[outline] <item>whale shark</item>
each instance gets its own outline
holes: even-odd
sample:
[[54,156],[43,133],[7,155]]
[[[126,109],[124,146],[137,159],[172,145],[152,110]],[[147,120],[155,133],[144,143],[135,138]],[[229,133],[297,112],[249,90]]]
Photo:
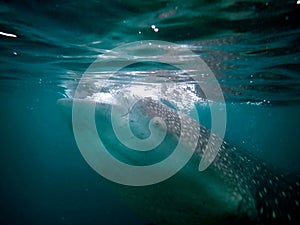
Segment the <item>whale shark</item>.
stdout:
[[[284,174],[279,170],[271,166],[242,149],[236,147],[223,140],[217,155],[207,169],[200,172],[198,168],[210,135],[217,141],[219,137],[189,115],[181,116],[178,110],[162,100],[146,97],[139,100],[135,107],[128,109],[128,116],[116,118],[120,120],[126,119],[135,135],[141,139],[146,138],[150,135],[149,124],[150,118],[159,117],[164,121],[164,125],[158,121],[157,130],[164,126],[167,132],[165,138],[166,144],[161,147],[158,152],[151,152],[146,156],[142,152],[128,151],[116,138],[111,127],[111,112],[112,106],[123,109],[125,105],[113,100],[95,103],[90,100],[79,100],[83,108],[90,104],[96,104],[95,113],[95,122],[107,147],[116,158],[130,164],[144,165],[147,160],[158,160],[170,153],[170,149],[181,137],[188,151],[192,141],[196,141],[196,147],[192,157],[189,161],[178,173],[166,180],[152,185],[138,187],[119,184],[109,182],[116,191],[121,194],[130,207],[138,213],[146,217],[150,224],[224,225],[229,224],[255,224],[259,225],[276,224],[300,224],[300,187],[299,176],[292,177]],[[59,99],[58,104],[70,122],[73,104],[76,99]],[[183,126],[189,128],[185,134],[180,131]],[[89,128],[83,125],[82,130]],[[190,139],[196,135],[197,139]]]

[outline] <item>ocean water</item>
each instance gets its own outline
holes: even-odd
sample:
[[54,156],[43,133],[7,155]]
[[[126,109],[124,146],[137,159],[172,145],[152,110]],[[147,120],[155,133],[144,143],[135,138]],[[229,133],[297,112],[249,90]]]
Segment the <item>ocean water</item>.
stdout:
[[[116,48],[132,42],[149,40],[170,42],[187,48],[204,61],[213,73],[221,87],[225,99],[227,114],[227,121],[225,139],[234,145],[290,175],[299,174],[300,168],[300,6],[296,1],[236,1],[167,1],[163,0],[151,1],[95,1],[64,1],[0,1],[0,98],[1,102],[0,123],[0,139],[1,143],[0,158],[0,224],[18,225],[25,224],[35,225],[46,224],[85,225],[124,224],[128,225],[147,224],[153,222],[136,213],[127,204],[110,186],[108,181],[91,169],[80,153],[68,120],[56,102],[63,98],[72,98],[83,75],[98,56],[109,54]],[[125,86],[145,88],[141,91],[146,93],[145,87],[154,83],[163,84],[166,78],[172,78],[180,90],[189,87],[191,81],[184,73],[180,73],[172,67],[158,63],[146,63],[127,67],[120,71],[116,79],[106,80],[112,71],[108,69],[96,79],[107,82],[117,90],[121,90]],[[202,122],[205,126],[210,127],[211,116],[208,105],[202,102],[197,91],[189,92],[185,91],[183,109],[189,111],[188,104],[195,103]],[[196,78],[200,74],[190,68]],[[137,58],[142,56],[135,52]],[[88,84],[93,83],[92,78]]]

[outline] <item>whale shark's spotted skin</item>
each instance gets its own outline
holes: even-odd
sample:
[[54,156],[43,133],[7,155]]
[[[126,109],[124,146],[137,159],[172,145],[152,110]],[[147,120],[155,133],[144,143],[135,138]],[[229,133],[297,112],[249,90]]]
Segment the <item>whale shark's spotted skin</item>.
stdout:
[[[300,220],[300,183],[296,181],[292,182],[282,174],[268,168],[266,164],[243,151],[236,149],[224,141],[218,154],[209,169],[214,171],[218,174],[227,182],[231,182],[233,187],[232,194],[238,196],[239,194],[242,198],[239,205],[241,212],[245,214],[251,224],[299,224]],[[153,100],[149,98],[142,99],[145,111],[151,117],[157,116],[163,118],[166,123],[168,130],[178,137],[180,134],[180,123],[178,113],[174,110],[158,101]],[[189,127],[189,134],[182,134],[188,143],[189,137],[199,133],[198,144],[196,150],[196,154],[202,158],[204,147],[207,143],[210,131],[188,116],[185,116],[181,123],[184,126]],[[213,139],[220,138],[213,134]]]
[[[203,172],[198,171],[199,162],[202,156],[210,134],[209,130],[187,115],[181,115],[182,119],[180,124],[179,112],[157,100],[150,98],[142,98],[137,105],[141,113],[136,114],[134,110],[129,110],[129,114],[135,114],[137,118],[132,120],[133,129],[144,134],[148,127],[141,126],[142,116],[148,118],[159,117],[163,119],[167,127],[167,131],[177,139],[181,136],[188,148],[191,141],[197,141],[197,146],[193,157],[185,168],[171,178],[163,182],[153,185],[142,187],[135,187],[112,184],[116,190],[122,193],[133,207],[148,217],[152,224],[191,225],[221,225],[244,224],[265,225],[270,224],[279,225],[300,224],[300,187],[299,178],[294,180],[280,173],[274,169],[270,169],[264,162],[241,150],[231,146],[224,141],[219,152],[210,166]],[[103,120],[108,118],[110,103],[98,103],[97,110],[104,115]],[[72,100],[59,100],[60,105],[64,108],[72,109]],[[188,133],[180,134],[181,126],[189,127]],[[213,142],[221,139],[216,135],[211,133]]]

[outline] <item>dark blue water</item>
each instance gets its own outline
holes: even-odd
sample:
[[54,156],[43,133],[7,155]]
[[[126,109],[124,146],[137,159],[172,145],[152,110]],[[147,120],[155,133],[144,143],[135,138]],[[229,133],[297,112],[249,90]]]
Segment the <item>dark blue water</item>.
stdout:
[[[0,158],[0,224],[18,225],[25,224],[66,224],[71,225],[88,224],[145,224],[150,222],[135,214],[117,194],[111,189],[106,180],[93,171],[83,159],[76,144],[70,125],[58,108],[56,101],[61,98],[72,97],[82,75],[98,55],[126,43],[143,40],[160,40],[185,45],[204,60],[214,73],[220,84],[226,101],[227,115],[226,139],[262,159],[291,174],[300,172],[300,37],[300,5],[295,1],[157,1],[129,1],[0,1],[0,100],[1,104],[0,121],[0,139],[1,143]],[[197,109],[203,114],[203,123],[209,127],[209,110],[200,104]],[[144,72],[139,67],[138,73]]]

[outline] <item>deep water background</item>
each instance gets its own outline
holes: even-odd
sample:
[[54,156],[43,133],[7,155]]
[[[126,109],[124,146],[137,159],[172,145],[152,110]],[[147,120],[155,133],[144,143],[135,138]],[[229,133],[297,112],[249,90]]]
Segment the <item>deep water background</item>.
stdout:
[[[0,224],[18,225],[23,224],[66,224],[71,225],[88,224],[144,224],[148,222],[136,215],[126,205],[107,185],[106,181],[92,170],[83,159],[76,145],[70,126],[57,106],[56,100],[71,96],[83,73],[99,54],[125,43],[141,40],[161,40],[187,45],[204,59],[216,75],[224,92],[228,113],[226,135],[227,140],[288,173],[300,173],[300,79],[299,75],[300,49],[300,6],[294,1],[151,1],[106,1],[0,1],[0,100],[1,104],[0,113]],[[198,110],[203,116],[203,123],[209,126],[209,111],[206,106],[198,105]],[[150,26],[154,24],[160,30],[156,33]]]

